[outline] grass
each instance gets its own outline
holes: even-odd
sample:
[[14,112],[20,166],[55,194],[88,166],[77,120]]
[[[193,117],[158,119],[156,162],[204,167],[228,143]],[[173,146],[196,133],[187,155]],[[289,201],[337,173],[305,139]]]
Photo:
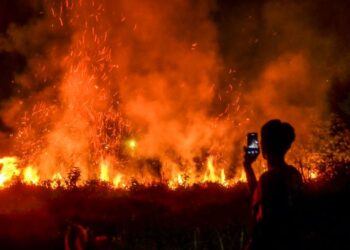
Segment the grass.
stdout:
[[[245,184],[241,184],[229,189],[216,185],[196,186],[186,189],[170,190],[163,186],[146,187],[136,186],[130,191],[110,189],[107,185],[96,184],[70,190],[60,189],[53,190],[42,187],[35,187],[18,184],[0,191],[0,249],[63,249],[64,232],[70,223],[79,223],[89,228],[94,235],[108,235],[110,249],[242,249],[248,238],[248,233],[251,227],[249,194]],[[328,184],[310,183],[307,187],[307,195],[304,204],[303,225],[301,229],[303,233],[305,249],[350,249],[350,222],[349,183],[337,189],[332,188],[335,183],[329,182]]]

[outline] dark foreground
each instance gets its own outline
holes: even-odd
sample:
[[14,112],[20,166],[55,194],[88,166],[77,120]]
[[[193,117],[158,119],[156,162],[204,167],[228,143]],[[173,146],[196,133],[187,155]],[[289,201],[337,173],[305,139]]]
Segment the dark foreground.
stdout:
[[[64,233],[70,222],[79,223],[89,228],[94,235],[108,235],[107,249],[237,249],[242,249],[248,238],[251,223],[248,192],[245,184],[241,184],[229,189],[224,188],[214,185],[200,186],[172,191],[160,186],[150,188],[136,187],[132,191],[113,190],[104,185],[96,184],[77,189],[67,190],[60,189],[52,190],[41,187],[30,187],[19,184],[0,191],[0,249],[64,249]],[[302,220],[304,224],[301,228],[305,249],[350,249],[350,185],[346,184],[339,188],[333,188],[336,183],[329,183],[322,187],[318,183],[307,185],[307,197],[304,203]]]

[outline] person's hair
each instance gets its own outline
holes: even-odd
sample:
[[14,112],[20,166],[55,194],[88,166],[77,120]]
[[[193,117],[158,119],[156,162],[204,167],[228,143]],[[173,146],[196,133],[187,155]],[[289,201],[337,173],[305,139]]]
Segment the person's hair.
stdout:
[[276,154],[283,155],[287,152],[295,138],[295,134],[294,129],[290,124],[277,119],[273,119],[275,120],[271,120],[264,124],[261,130],[261,141],[265,150],[267,154]]

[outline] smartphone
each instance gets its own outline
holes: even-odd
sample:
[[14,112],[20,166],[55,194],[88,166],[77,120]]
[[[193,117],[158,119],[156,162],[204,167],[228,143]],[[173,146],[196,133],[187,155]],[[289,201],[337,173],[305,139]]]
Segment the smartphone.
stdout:
[[248,133],[247,136],[247,153],[250,155],[257,155],[259,152],[259,146],[258,137],[258,133],[254,132],[252,133]]

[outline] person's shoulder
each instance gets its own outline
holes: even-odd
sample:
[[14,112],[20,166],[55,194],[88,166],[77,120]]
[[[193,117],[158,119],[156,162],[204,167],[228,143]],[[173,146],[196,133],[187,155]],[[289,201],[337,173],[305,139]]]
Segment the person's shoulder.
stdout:
[[298,183],[298,185],[302,185],[303,183],[303,181],[301,173],[293,166],[290,166],[289,164],[288,169],[289,174],[290,178],[294,181],[292,182]]
[[293,167],[295,166],[289,165],[287,167],[289,173],[293,175],[300,176],[301,178],[301,173],[296,169],[298,168]]
[[274,178],[275,178],[275,177],[277,173],[278,172],[273,170],[275,169],[271,169],[269,170],[268,170],[261,174],[260,178],[258,179],[262,182],[265,182],[270,180]]
[[271,174],[271,170],[266,170],[268,171],[263,172],[260,177],[260,179],[264,179],[268,178]]
[[287,164],[286,168],[276,169],[271,169],[264,172],[260,177],[260,181],[263,182],[268,182],[275,179],[279,179],[283,176],[287,177],[288,176],[297,179],[302,179],[302,177],[300,173],[294,166],[288,165]]

